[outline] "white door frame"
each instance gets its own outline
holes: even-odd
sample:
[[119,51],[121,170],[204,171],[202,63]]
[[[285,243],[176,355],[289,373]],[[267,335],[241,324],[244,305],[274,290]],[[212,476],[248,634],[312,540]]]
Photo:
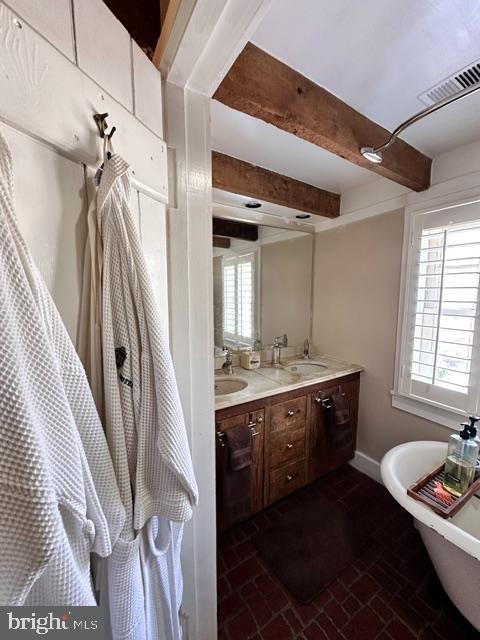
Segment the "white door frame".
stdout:
[[222,79],[268,9],[273,0],[184,0],[186,10],[179,16],[183,23],[174,27],[183,34],[175,39],[173,52],[168,47],[161,68],[165,83],[166,138],[174,168],[168,217],[169,231],[170,317],[172,354],[185,415],[195,471],[199,487],[200,503],[191,522],[186,526],[183,550],[184,591],[183,612],[184,640],[214,640],[217,636],[216,605],[215,448],[213,358],[214,349],[213,326],[212,199],[210,120],[210,100]]

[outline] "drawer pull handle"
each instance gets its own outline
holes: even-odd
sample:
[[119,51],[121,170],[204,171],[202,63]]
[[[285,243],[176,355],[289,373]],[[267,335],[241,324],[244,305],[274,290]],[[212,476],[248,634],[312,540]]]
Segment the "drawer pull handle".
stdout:
[[294,473],[296,474],[287,474],[286,477],[286,481],[289,482],[290,482],[298,476],[298,473]]
[[291,449],[293,446],[293,444],[291,443],[287,443],[286,447],[287,449]]
[[295,415],[295,411],[293,410],[289,410],[287,413],[287,417],[291,417]]
[[260,424],[263,422],[263,418],[264,417],[260,416],[258,418],[257,416],[256,422]]

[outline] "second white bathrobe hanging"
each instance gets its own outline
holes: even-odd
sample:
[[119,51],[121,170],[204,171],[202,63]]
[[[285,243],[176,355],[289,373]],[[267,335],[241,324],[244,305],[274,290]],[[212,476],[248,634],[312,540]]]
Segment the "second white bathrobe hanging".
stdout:
[[[101,295],[90,298],[90,305],[101,303],[100,313],[90,311],[89,318],[100,318],[102,347],[105,429],[127,518],[125,528],[108,562],[108,585],[112,633],[115,640],[138,640],[177,639],[181,637],[177,612],[181,601],[181,578],[179,556],[182,528],[181,524],[190,518],[198,497],[183,416],[167,341],[161,329],[159,315],[140,242],[129,206],[131,188],[128,164],[115,153],[105,164],[97,196],[97,233],[90,233],[90,256],[100,264]],[[102,249],[100,259],[98,244],[101,240]]]

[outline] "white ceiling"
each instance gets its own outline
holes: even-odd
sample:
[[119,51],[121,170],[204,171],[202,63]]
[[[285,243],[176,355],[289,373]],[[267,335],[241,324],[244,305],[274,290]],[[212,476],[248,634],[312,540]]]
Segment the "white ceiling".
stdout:
[[[258,46],[325,88],[368,117],[390,130],[424,107],[418,96],[458,70],[480,58],[480,0],[294,0],[276,0],[251,40]],[[480,137],[480,95],[475,95],[447,108],[410,128],[402,137],[431,157]]]
[[[258,46],[325,88],[368,117],[390,130],[424,107],[418,96],[458,70],[480,59],[480,0],[276,0],[251,40]],[[350,188],[379,178],[372,173],[263,122],[212,101],[212,145],[214,149],[320,187],[341,193]],[[402,138],[431,157],[480,138],[480,92],[422,120],[402,134]]]
[[366,169],[359,167],[304,140],[281,130],[261,120],[232,109],[214,100],[211,105],[212,127],[212,145],[215,150],[276,172],[334,192],[339,193],[351,187],[376,179],[376,176]]

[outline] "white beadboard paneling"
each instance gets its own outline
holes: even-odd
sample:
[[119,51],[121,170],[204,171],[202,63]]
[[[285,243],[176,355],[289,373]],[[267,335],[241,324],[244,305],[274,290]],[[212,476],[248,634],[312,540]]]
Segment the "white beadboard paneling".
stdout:
[[135,115],[158,136],[163,137],[162,93],[162,86],[160,73],[136,43],[132,40],[133,79],[134,85],[134,107]]
[[133,111],[133,101],[131,77],[131,60],[130,37],[127,31],[101,0],[74,0],[75,29],[78,64],[84,71],[130,111]]
[[168,337],[169,312],[168,307],[168,280],[167,257],[167,239],[166,210],[165,205],[154,200],[140,193],[139,198],[140,220],[140,234],[144,253],[153,287],[155,297],[162,321],[162,327]]
[[75,62],[75,49],[74,42],[71,0],[8,0],[8,5],[23,19],[39,32],[52,44],[71,60]]
[[116,125],[117,131],[113,139],[115,150],[122,155],[131,166],[136,187],[141,190],[147,188],[163,201],[167,201],[168,191],[167,152],[165,143],[140,122],[126,109],[30,27],[25,23],[20,29],[15,23],[16,15],[0,1],[0,119],[47,142],[72,159],[90,166],[97,166],[100,162],[102,143],[93,119],[94,112],[109,112],[109,126]]
[[83,167],[63,157],[45,145],[2,124],[2,129],[12,150],[17,218],[21,232],[50,291],[74,344],[76,339],[81,290],[81,279],[86,229],[86,211],[87,207]]

